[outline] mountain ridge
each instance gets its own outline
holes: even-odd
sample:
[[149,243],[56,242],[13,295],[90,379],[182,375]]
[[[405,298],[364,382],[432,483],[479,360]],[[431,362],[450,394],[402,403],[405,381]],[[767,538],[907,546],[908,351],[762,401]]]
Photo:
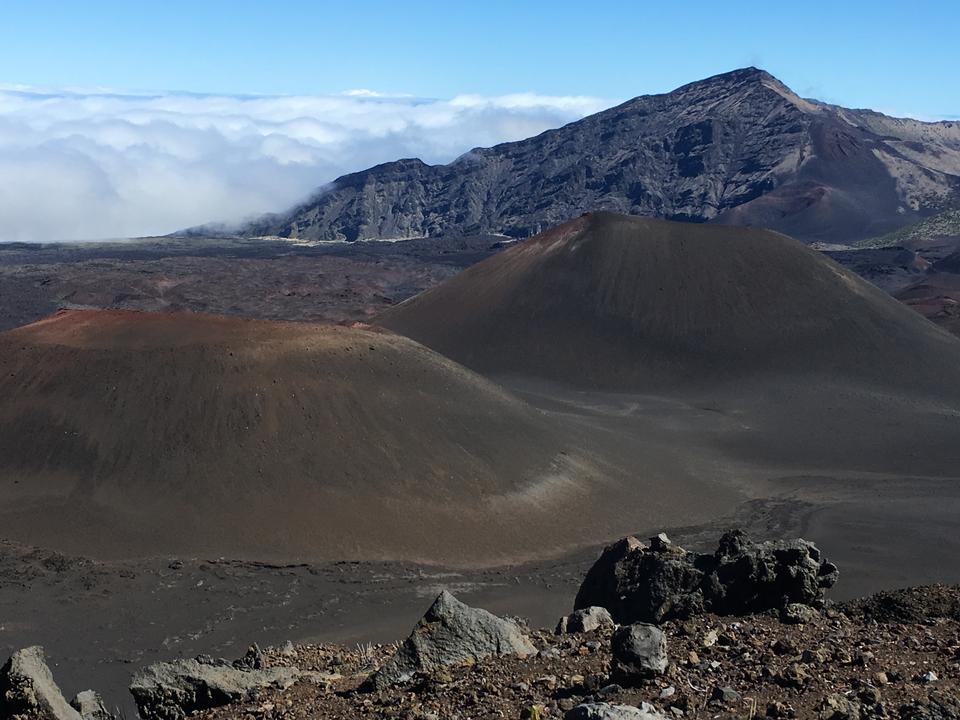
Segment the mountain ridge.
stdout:
[[342,176],[288,212],[265,216],[241,228],[243,236],[274,236],[327,241],[491,233],[523,238],[568,218],[595,209],[680,220],[768,227],[807,241],[850,241],[888,232],[960,201],[960,122],[929,123],[841,107],[801,97],[768,72],[751,66],[689,83],[670,92],[636,97],[609,109],[527,139],[471,150],[446,165],[429,165],[416,158],[406,158]]

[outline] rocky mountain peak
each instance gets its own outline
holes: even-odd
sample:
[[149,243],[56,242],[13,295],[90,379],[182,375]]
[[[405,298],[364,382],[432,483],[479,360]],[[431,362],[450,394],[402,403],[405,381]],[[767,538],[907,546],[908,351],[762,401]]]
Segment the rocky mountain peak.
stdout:
[[[821,107],[819,103],[802,98],[784,83],[767,71],[752,66],[723,73],[684,85],[666,94],[673,102],[691,105],[715,103],[720,98],[741,100],[751,97],[765,97],[774,102],[778,97],[805,113],[819,114]],[[629,102],[645,102],[649,96],[640,96]]]
[[750,66],[722,73],[689,83],[678,88],[671,93],[682,93],[691,89],[717,86],[736,87],[774,83],[781,85],[780,81],[768,72],[754,66]]
[[417,159],[405,159],[341,177],[289,213],[266,217],[244,229],[245,236],[275,235],[318,240],[354,240],[493,233],[522,238],[593,209],[687,221],[765,226],[808,241],[849,242],[888,232],[960,201],[960,132],[945,124],[900,121],[870,111],[850,110],[802,98],[766,70],[749,66],[684,85],[668,93],[642,96],[565,126],[528,139],[471,151],[447,165],[430,166]]

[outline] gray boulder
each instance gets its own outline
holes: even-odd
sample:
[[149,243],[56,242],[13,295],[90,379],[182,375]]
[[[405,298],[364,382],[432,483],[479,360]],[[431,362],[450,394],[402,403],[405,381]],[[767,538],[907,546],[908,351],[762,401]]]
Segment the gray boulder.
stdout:
[[859,720],[862,716],[862,705],[855,699],[848,698],[841,694],[830,694],[820,704],[817,720]]
[[558,635],[569,633],[593,632],[602,628],[613,628],[615,624],[608,610],[602,607],[593,606],[588,608],[580,609],[569,615],[561,618],[555,632]]
[[38,645],[15,651],[0,671],[0,716],[6,720],[82,720],[80,713],[69,705],[54,681],[52,674],[46,663],[43,649]]
[[92,690],[86,690],[77,694],[70,703],[73,708],[79,712],[83,720],[114,720],[114,716],[108,712],[100,695],[96,692]]
[[816,606],[822,604],[824,590],[834,585],[838,577],[837,567],[826,561],[815,544],[802,539],[755,543],[739,530],[723,534],[715,553],[705,554],[689,552],[674,544],[664,535],[657,536],[647,545],[630,536],[607,547],[585,577],[575,600],[575,609],[599,606],[607,608],[616,622],[624,624],[640,621],[657,623],[674,618],[683,618],[706,612],[722,615],[740,615],[783,608],[792,603]]
[[564,720],[668,720],[667,716],[661,713],[653,706],[645,702],[641,703],[640,707],[625,705],[618,705],[600,702],[601,703],[587,703],[576,706],[564,714]]
[[666,669],[668,664],[666,637],[660,629],[652,625],[644,623],[636,623],[619,629],[614,634],[611,641],[611,680],[616,683],[629,686],[663,673]]
[[742,696],[736,690],[729,686],[715,686],[712,691],[709,702],[715,705],[726,705],[738,703],[742,700]]
[[142,718],[146,720],[181,720],[196,711],[248,700],[256,691],[267,688],[285,689],[294,683],[301,673],[295,668],[280,667],[255,670],[238,668],[225,661],[216,661],[201,657],[151,665],[134,674],[130,689]]
[[785,624],[807,624],[815,621],[818,616],[817,610],[810,606],[799,603],[790,603],[780,610],[780,620]]
[[365,684],[365,690],[380,689],[411,680],[418,673],[426,673],[441,667],[454,665],[491,656],[515,655],[526,656],[534,654],[537,650],[515,622],[500,618],[484,610],[469,607],[445,590],[437,598],[394,656],[383,665]]

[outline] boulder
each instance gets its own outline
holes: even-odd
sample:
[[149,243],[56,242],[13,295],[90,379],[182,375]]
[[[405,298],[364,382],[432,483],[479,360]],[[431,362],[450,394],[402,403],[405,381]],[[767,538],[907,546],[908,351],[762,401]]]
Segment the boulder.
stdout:
[[618,629],[614,634],[611,641],[611,680],[621,685],[633,685],[661,674],[666,670],[668,663],[666,637],[660,629],[652,625],[644,623],[636,623]]
[[101,697],[96,691],[90,690],[86,690],[77,694],[70,703],[73,708],[79,712],[83,720],[114,720],[114,716],[107,710]]
[[647,545],[632,537],[625,538],[607,547],[585,577],[575,600],[575,609],[597,606],[605,607],[617,623],[647,622],[658,623],[668,619],[683,618],[706,612],[722,615],[740,615],[783,608],[792,603],[817,606],[822,604],[824,590],[834,585],[839,574],[836,566],[826,561],[815,544],[802,539],[755,543],[739,530],[723,534],[715,553],[705,554],[689,552],[674,544],[662,533]]
[[6,720],[82,720],[80,713],[68,704],[54,680],[51,672],[46,663],[43,649],[38,646],[32,646],[15,652],[0,670],[0,716]]
[[409,681],[418,673],[428,673],[442,667],[474,661],[491,656],[515,655],[526,656],[534,654],[537,650],[515,622],[500,618],[484,610],[470,607],[459,601],[449,592],[444,591],[437,598],[393,657],[386,662],[365,684],[365,689],[374,690]]
[[741,702],[743,696],[731,687],[727,686],[715,686],[712,691],[709,702],[716,705],[727,705]]
[[644,701],[639,707],[598,702],[599,703],[587,703],[576,706],[564,714],[564,720],[668,720],[666,716]]
[[780,620],[785,624],[807,624],[815,621],[818,616],[817,610],[810,606],[800,603],[789,603],[780,611]]
[[564,617],[559,621],[555,633],[559,635],[569,633],[593,632],[602,628],[613,628],[615,624],[608,610],[601,607],[594,606],[577,610],[573,613]]
[[848,698],[841,694],[830,694],[820,703],[819,711],[817,716],[818,720],[860,720],[861,716],[861,704],[854,699]]
[[206,658],[202,656],[195,659],[185,659],[150,665],[134,674],[130,689],[143,720],[181,720],[196,711],[248,700],[256,691],[267,688],[287,688],[297,680],[300,674],[296,668],[281,667],[255,670],[239,668],[225,661]]

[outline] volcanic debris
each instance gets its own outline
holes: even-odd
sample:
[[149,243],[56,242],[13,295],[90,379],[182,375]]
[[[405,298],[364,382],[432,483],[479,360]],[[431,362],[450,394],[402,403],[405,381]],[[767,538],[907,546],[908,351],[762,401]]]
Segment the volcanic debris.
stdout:
[[[446,592],[440,594],[403,644],[349,649],[333,646],[254,647],[234,663],[205,657],[152,665],[137,672],[130,687],[143,719],[181,720],[189,715],[218,720],[390,717],[405,720],[435,720],[446,717],[594,720],[659,720],[689,717],[944,720],[960,719],[960,621],[955,617],[960,588],[914,588],[838,605],[826,602],[822,591],[836,579],[836,571],[807,540],[755,543],[736,531],[723,537],[715,554],[688,553],[660,535],[645,543],[628,537],[606,549],[583,587],[622,587],[628,591],[609,606],[590,605],[561,620],[560,633],[528,629],[522,623],[467,606]],[[29,720],[108,720],[97,693],[83,692],[69,708],[51,677],[39,647],[16,652],[0,674],[0,717]],[[636,588],[643,578],[655,585],[667,602],[653,606]],[[662,618],[656,625],[638,621],[616,627],[613,620],[650,612]]]
[[822,604],[824,591],[835,584],[839,574],[835,565],[826,561],[813,543],[802,539],[756,543],[738,530],[722,535],[716,552],[708,554],[693,553],[673,544],[665,535],[657,536],[647,545],[632,537],[625,538],[607,547],[587,575],[576,596],[575,607],[603,606],[609,610],[614,620],[620,623],[641,622],[657,623],[707,612],[723,615],[742,615],[799,604],[816,606]]

